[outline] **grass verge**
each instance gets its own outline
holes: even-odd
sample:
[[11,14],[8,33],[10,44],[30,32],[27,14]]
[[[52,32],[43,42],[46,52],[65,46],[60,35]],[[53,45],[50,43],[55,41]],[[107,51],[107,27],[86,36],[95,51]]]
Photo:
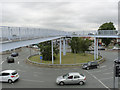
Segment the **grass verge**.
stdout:
[[[62,53],[62,62],[60,63],[65,64],[74,64],[81,63],[85,63],[89,61],[93,61],[94,59],[94,55],[90,54],[87,54],[85,55],[81,53],[77,54],[70,53],[66,53],[66,54],[64,57]],[[34,61],[40,63],[52,64],[52,61],[50,61],[40,60],[40,55],[35,55],[37,56],[33,56],[29,58],[29,60]],[[59,64],[60,60],[59,62],[59,57],[61,56],[57,55],[56,60],[54,60],[54,64]],[[99,60],[101,57],[98,58],[98,59]]]

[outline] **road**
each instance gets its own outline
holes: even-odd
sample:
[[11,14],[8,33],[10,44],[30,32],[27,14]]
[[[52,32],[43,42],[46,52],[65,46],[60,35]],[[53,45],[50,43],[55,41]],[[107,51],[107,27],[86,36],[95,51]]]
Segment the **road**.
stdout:
[[[100,51],[101,55],[107,60],[99,66],[101,67],[97,69],[87,70],[82,70],[82,69],[78,67],[79,68],[46,68],[40,67],[25,63],[25,59],[30,55],[30,49],[28,48],[21,48],[23,49],[19,52],[19,56],[15,58],[15,63],[8,64],[6,61],[6,57],[10,55],[11,54],[3,55],[2,56],[2,63],[1,61],[2,66],[2,70],[9,69],[16,69],[20,76],[20,79],[14,83],[12,84],[6,83],[2,83],[2,87],[5,88],[109,88],[113,88],[113,60],[117,58],[118,56],[118,52],[116,51]],[[85,74],[87,78],[86,84],[82,86],[78,85],[68,85],[60,86],[55,83],[57,77],[64,74],[68,73],[69,72],[77,72]],[[31,54],[34,54],[38,52],[36,52],[32,50]],[[116,79],[117,81],[117,78]],[[117,87],[117,84],[116,85]]]

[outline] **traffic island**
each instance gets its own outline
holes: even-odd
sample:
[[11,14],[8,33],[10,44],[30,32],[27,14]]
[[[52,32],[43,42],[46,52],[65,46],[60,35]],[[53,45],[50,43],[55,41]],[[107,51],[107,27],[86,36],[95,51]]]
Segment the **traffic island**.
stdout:
[[[59,64],[59,54],[56,58],[56,60],[54,60],[54,64],[52,64],[52,61],[48,61],[40,60],[40,55],[37,54],[29,56],[26,61],[26,63],[27,63],[39,66],[44,67],[49,67],[53,68],[60,67],[80,67],[81,65],[90,61],[94,61],[94,55],[92,54],[84,54],[86,55],[82,54],[79,54],[67,53],[66,56],[63,56],[62,54],[62,62],[63,63]],[[104,60],[100,55],[99,58],[95,61],[99,61],[97,62],[100,63]]]

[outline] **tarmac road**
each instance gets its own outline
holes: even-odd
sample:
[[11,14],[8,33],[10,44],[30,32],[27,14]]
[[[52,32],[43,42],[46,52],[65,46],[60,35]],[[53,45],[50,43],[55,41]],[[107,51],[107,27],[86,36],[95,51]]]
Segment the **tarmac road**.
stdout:
[[[6,83],[2,83],[2,87],[5,88],[109,88],[113,88],[113,60],[117,58],[118,56],[118,52],[116,51],[100,51],[101,55],[107,60],[99,66],[101,67],[97,69],[87,70],[82,70],[82,69],[78,67],[79,68],[45,68],[32,65],[28,64],[25,63],[25,59],[30,55],[30,49],[28,48],[22,48],[22,50],[23,51],[19,52],[19,56],[15,58],[15,63],[9,64],[6,61],[6,57],[10,55],[11,54],[3,55],[2,56],[2,62],[0,63],[2,66],[2,70],[9,69],[16,69],[20,76],[20,79],[14,83],[12,84]],[[82,86],[78,85],[68,85],[60,86],[55,83],[57,77],[64,74],[68,73],[69,72],[77,72],[85,74],[87,78],[86,84]],[[31,54],[33,54],[38,53],[33,50],[32,50]],[[117,77],[116,80],[117,82]],[[117,84],[116,85],[117,87]]]

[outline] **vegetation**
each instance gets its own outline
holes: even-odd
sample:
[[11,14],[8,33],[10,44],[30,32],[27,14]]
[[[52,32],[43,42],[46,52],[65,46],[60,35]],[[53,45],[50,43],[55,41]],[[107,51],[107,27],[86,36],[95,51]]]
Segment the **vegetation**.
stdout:
[[[49,41],[45,42],[39,43],[38,47],[40,48],[41,55],[43,56],[43,60],[47,61],[51,61],[52,59],[52,52],[51,47],[52,49],[51,45],[51,41]],[[55,60],[58,53],[59,53],[59,48],[58,50],[59,45],[57,43],[53,45],[54,56],[54,60]]]
[[89,50],[89,46],[91,45],[91,41],[87,39],[77,37],[73,37],[70,41],[69,44],[71,47],[72,53],[81,53],[81,52],[85,54],[85,51]]
[[[74,54],[76,53],[66,53],[66,54],[64,57],[62,53],[62,64],[72,64],[81,63],[85,63],[89,61],[93,61],[94,59],[94,55],[90,54],[86,54],[86,55],[85,57],[83,53]],[[40,60],[40,55],[35,55],[37,56],[33,56],[29,58],[32,62],[33,61],[41,63],[52,64],[52,62],[50,61]],[[59,53],[56,57],[56,61],[55,59],[54,64],[59,64],[60,60],[59,62]],[[99,58],[100,60],[100,57]]]
[[[98,30],[116,30],[116,29],[112,22],[108,22],[110,23],[105,23],[100,26]],[[107,48],[108,46],[111,42],[112,39],[110,38],[103,38],[102,41],[105,45]]]

